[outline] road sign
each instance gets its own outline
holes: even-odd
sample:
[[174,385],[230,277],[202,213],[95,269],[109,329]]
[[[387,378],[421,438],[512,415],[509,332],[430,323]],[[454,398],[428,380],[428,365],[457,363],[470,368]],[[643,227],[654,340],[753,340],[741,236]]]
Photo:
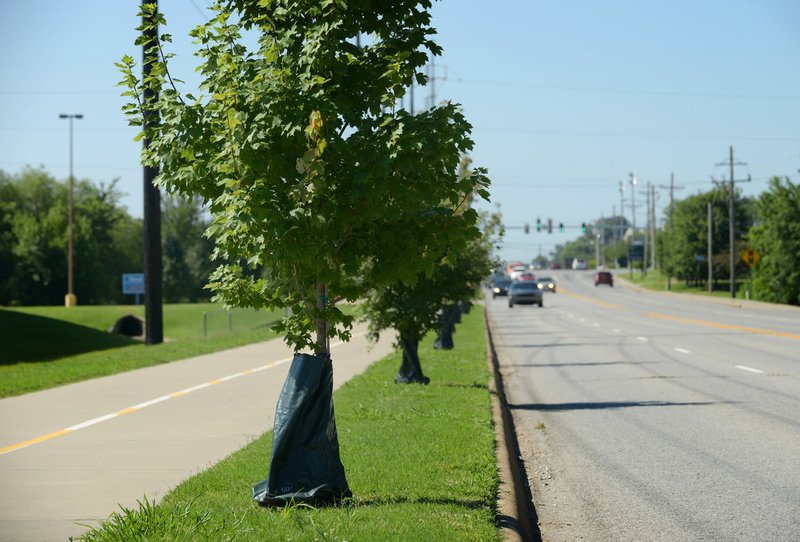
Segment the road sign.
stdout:
[[122,294],[144,294],[145,290],[144,273],[130,273],[122,275]]
[[754,248],[749,248],[741,253],[741,258],[751,269],[759,262],[760,258],[760,254]]

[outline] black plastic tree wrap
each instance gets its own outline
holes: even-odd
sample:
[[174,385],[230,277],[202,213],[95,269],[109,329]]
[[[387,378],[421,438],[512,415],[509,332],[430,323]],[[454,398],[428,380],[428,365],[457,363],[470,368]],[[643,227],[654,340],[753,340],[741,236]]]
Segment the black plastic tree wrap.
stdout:
[[458,317],[460,317],[460,310],[457,305],[448,305],[443,308],[441,322],[437,338],[434,344],[434,348],[448,350],[454,348],[453,335],[455,331],[455,324]]
[[340,459],[339,446],[332,399],[333,389],[333,372],[330,354],[298,354],[294,358],[277,403],[274,425],[272,451],[267,479],[253,487],[253,499],[264,505],[281,506],[293,502],[304,502],[314,504],[331,504],[352,496],[345,475],[344,467]]
[[414,383],[429,384],[430,378],[424,376],[422,371],[418,353],[419,340],[415,338],[411,338],[401,333],[400,338],[400,342],[402,349],[402,363],[398,374],[394,382],[403,384]]

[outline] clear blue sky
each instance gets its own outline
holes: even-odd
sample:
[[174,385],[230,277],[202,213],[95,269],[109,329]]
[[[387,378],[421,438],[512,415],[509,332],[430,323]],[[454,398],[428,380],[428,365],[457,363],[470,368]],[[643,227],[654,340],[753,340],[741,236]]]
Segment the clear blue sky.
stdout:
[[[635,201],[644,202],[643,184],[667,185],[674,172],[678,199],[711,188],[711,178],[727,177],[728,169],[714,165],[727,159],[730,144],[737,160],[748,163],[736,169],[736,178],[752,177],[752,183],[741,185],[746,194],[760,194],[771,176],[782,175],[800,183],[800,3],[796,0],[627,0],[551,2],[528,0],[444,0],[434,3],[433,16],[445,54],[437,62],[436,98],[460,102],[474,127],[475,163],[489,168],[494,203],[500,203],[505,223],[513,227],[549,218],[572,227],[620,211],[619,181],[626,180],[626,216],[630,218],[628,174],[635,171],[640,183]],[[134,42],[138,2],[114,0],[29,0],[0,2],[0,169],[13,173],[27,165],[42,166],[59,179],[68,177],[68,121],[58,119],[59,113],[83,113],[84,119],[75,122],[74,175],[107,183],[116,177],[132,215],[142,216],[142,178],[134,129],[128,128],[121,113],[116,62],[125,53],[140,57]],[[187,31],[202,21],[210,0],[161,0],[160,7],[167,18],[179,60],[174,69],[184,80],[193,81],[193,51]],[[510,229],[501,256],[525,261],[579,235],[577,229],[553,235]],[[415,106],[423,104],[429,90],[416,89]],[[661,189],[657,208],[667,204],[668,192]],[[637,224],[645,222],[644,206],[638,209]]]

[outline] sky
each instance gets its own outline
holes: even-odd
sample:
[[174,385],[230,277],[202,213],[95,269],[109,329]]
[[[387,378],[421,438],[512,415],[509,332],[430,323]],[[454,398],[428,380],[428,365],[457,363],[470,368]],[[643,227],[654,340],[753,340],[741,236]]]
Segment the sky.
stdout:
[[[500,208],[507,231],[500,257],[528,261],[580,236],[580,223],[620,214],[621,197],[625,216],[631,221],[634,200],[637,226],[645,222],[645,187],[649,181],[657,187],[657,217],[661,224],[672,178],[676,200],[711,189],[714,181],[730,178],[727,162],[732,145],[737,163],[734,176],[745,195],[755,196],[767,189],[769,178],[782,175],[800,183],[800,3],[796,0],[577,0],[571,1],[511,0],[439,0],[431,9],[443,55],[435,60],[435,97],[429,87],[414,90],[417,109],[433,99],[459,103],[473,127],[474,165],[488,168],[493,202],[480,205],[485,209]],[[138,59],[142,55],[135,45],[138,2],[127,0],[0,0],[0,170],[14,174],[26,167],[41,167],[60,180],[69,177],[69,123],[58,114],[84,114],[73,126],[73,168],[75,176],[107,184],[117,178],[124,204],[133,216],[143,216],[143,183],[135,128],[128,127],[121,111],[120,76],[114,65],[126,53]],[[210,0],[160,0],[174,42],[173,72],[190,86],[196,80],[190,30],[208,18]],[[535,232],[536,218],[557,225],[553,234]],[[633,172],[638,180],[635,195],[629,179]],[[557,232],[559,222],[567,227],[563,234]]]

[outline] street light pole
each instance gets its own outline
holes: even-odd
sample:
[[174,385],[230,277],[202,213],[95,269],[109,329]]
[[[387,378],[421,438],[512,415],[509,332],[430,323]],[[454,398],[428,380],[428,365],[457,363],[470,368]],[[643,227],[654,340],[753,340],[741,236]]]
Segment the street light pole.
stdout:
[[74,229],[73,225],[74,205],[73,195],[74,189],[73,162],[73,119],[83,119],[83,114],[60,114],[58,118],[65,119],[69,119],[69,168],[68,191],[68,236],[67,259],[68,264],[67,275],[67,293],[65,296],[65,307],[71,307],[77,305],[77,298],[74,293],[74,275],[73,271],[74,265],[73,255],[74,249]]

